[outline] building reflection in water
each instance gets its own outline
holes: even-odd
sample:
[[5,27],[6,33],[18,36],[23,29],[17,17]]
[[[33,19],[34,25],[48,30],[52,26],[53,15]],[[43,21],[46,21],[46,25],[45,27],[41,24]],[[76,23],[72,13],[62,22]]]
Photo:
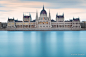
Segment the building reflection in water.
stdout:
[[[85,38],[86,31],[1,31],[0,34],[0,56],[3,57],[66,57],[64,56],[68,57],[66,56],[71,57],[77,57],[74,55],[72,56],[71,54],[86,54],[86,48],[85,50],[86,46],[85,44],[86,42],[86,36]],[[81,55],[82,57],[86,55]],[[76,55],[78,56],[80,55]]]

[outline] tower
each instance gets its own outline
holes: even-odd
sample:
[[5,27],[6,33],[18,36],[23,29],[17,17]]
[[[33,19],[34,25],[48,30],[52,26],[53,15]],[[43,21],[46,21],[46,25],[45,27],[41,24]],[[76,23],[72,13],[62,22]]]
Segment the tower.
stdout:
[[50,9],[49,11],[49,20],[51,20]]
[[63,15],[60,15],[56,14],[56,21],[59,22],[64,22],[64,12]]
[[36,18],[35,27],[38,28],[38,11],[36,9]]
[[28,15],[24,15],[24,12],[23,15],[23,21],[29,22],[28,21],[30,22],[31,21],[31,17],[30,13],[28,17]]
[[43,4],[43,8],[41,12],[40,13],[41,18],[42,17],[46,17],[47,15],[47,13],[45,9],[44,10],[44,6]]
[[44,4],[43,6],[43,11],[44,9]]
[[36,22],[38,19],[38,12],[36,10]]
[[49,25],[48,23],[49,26],[47,27],[51,28],[51,20],[50,9],[49,11]]
[[31,15],[29,11],[29,16],[30,16],[29,20],[32,21]]
[[57,16],[58,18],[58,12],[56,15],[56,23],[58,20]]

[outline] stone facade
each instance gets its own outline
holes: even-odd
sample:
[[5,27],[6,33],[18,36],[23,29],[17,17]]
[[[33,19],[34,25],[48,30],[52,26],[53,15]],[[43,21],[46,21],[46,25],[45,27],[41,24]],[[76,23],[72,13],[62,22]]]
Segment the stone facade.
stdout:
[[26,17],[23,13],[23,21],[14,20],[14,19],[15,18],[11,19],[8,18],[7,26],[8,30],[12,30],[10,29],[17,30],[80,30],[81,28],[80,23],[80,19],[78,18],[73,18],[73,19],[68,21],[64,21],[64,14],[62,15],[58,15],[57,13],[56,18],[56,22],[55,20],[51,20],[50,10],[49,12],[49,16],[48,18],[47,13],[45,9],[44,10],[44,5],[43,8],[41,12],[40,13],[40,17],[38,17],[38,12],[36,12],[36,20],[31,21],[33,20],[31,20],[31,15],[27,16]]
[[81,28],[86,28],[86,21],[84,21],[79,24],[81,24]]
[[3,29],[7,28],[7,23],[1,23],[1,28]]

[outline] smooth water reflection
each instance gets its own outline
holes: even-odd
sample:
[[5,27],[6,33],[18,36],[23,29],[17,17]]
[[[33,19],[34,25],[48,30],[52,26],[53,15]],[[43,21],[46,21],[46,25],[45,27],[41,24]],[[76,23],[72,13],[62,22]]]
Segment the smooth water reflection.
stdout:
[[86,57],[86,31],[0,31],[0,57]]

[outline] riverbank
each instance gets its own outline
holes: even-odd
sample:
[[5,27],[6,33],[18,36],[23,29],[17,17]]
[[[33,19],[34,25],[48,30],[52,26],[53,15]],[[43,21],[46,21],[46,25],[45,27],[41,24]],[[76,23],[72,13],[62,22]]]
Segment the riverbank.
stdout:
[[2,28],[4,29],[0,29],[0,31],[86,31],[86,28],[76,29],[67,29],[69,30],[65,29],[10,29]]
[[7,29],[5,28],[1,29],[0,27],[0,31],[7,31]]

